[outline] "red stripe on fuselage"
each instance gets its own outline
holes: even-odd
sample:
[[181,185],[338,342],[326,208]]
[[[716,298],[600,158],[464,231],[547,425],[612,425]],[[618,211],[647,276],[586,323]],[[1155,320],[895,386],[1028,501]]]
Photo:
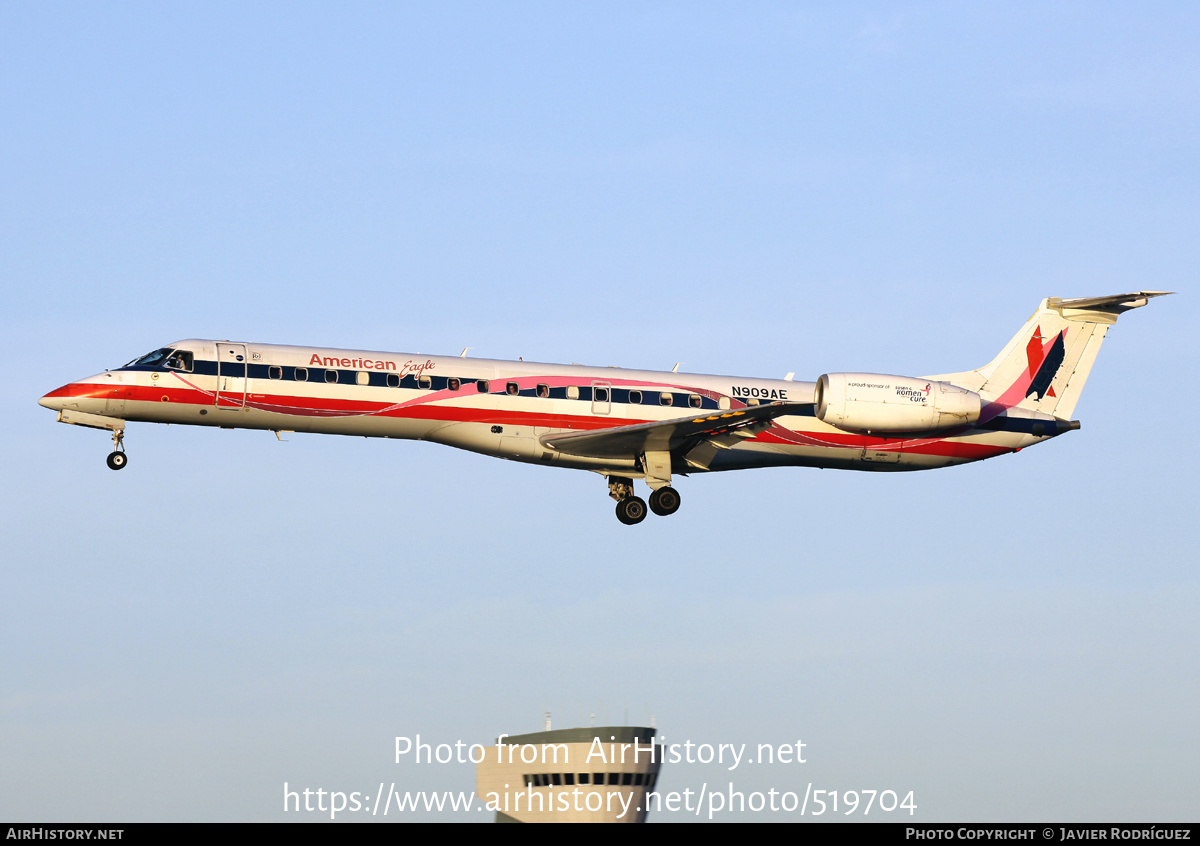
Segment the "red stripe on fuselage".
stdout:
[[119,389],[126,389],[132,387],[121,383],[106,384],[92,383],[70,383],[46,394],[44,398],[50,399],[55,398],[107,398],[115,395]]
[[[257,410],[297,417],[353,417],[370,416],[403,419],[533,426],[557,429],[593,430],[651,422],[645,419],[542,413],[513,409],[468,407],[418,400],[398,404],[333,398],[250,393],[246,395],[246,405]],[[838,431],[811,432],[787,429],[776,424],[752,440],[757,443],[824,448],[871,449],[976,460],[1010,452],[1009,447],[941,439],[914,439],[903,441]],[[46,396],[110,397],[118,392],[131,401],[161,402],[165,396],[168,402],[208,407],[214,404],[213,393],[189,387],[89,385],[75,382]],[[222,406],[228,397],[236,397],[230,404],[240,405],[241,394],[221,394]]]
[[755,442],[794,446],[825,448],[870,449],[879,451],[976,459],[986,458],[1010,452],[1008,447],[942,439],[913,439],[909,440],[887,439],[840,431],[828,432],[811,432],[792,430],[777,425],[755,438]]

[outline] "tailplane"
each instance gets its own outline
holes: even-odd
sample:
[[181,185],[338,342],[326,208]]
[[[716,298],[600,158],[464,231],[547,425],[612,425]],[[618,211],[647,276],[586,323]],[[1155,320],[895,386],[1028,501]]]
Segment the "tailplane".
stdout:
[[1140,291],[1135,293],[1101,297],[1070,299],[1048,298],[992,362],[977,370],[933,377],[979,393],[986,403],[1003,408],[1019,407],[1070,419],[1108,329],[1123,312],[1146,305],[1149,299],[1173,292]]

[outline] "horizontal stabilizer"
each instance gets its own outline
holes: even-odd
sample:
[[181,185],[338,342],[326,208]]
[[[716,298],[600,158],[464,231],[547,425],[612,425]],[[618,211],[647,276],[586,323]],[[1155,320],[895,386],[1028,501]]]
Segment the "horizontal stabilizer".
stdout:
[[786,403],[779,402],[707,414],[703,413],[668,421],[645,423],[579,432],[563,432],[544,435],[540,440],[544,447],[572,455],[600,458],[633,458],[647,452],[674,451],[691,442],[724,435],[737,435],[740,431],[749,436],[768,427],[775,418],[792,414],[811,414],[812,403]]
[[1087,298],[1081,298],[1058,300],[1057,304],[1063,308],[1107,310],[1121,312],[1146,305],[1149,299],[1174,293],[1163,291],[1140,291],[1135,293]]

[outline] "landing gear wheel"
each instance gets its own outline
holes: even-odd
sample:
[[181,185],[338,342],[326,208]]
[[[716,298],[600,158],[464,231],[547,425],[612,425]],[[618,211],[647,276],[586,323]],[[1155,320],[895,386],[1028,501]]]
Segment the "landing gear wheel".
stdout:
[[664,486],[653,491],[649,498],[649,507],[656,515],[667,516],[674,513],[679,509],[681,502],[680,494],[673,488],[669,486]]
[[113,470],[119,470],[124,468],[127,464],[127,457],[125,453],[120,451],[114,451],[108,455],[106,461],[109,468]]
[[616,511],[617,517],[623,524],[632,525],[639,523],[646,518],[647,510],[645,501],[636,496],[629,496],[617,502]]

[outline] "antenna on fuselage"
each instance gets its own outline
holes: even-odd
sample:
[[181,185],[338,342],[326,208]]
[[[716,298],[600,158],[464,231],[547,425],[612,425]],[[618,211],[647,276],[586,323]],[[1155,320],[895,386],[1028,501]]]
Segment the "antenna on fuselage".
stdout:
[[794,376],[795,376],[795,372],[788,372],[783,379],[786,381],[792,381]]
[[677,373],[680,366],[681,366],[682,362],[676,362],[674,366],[670,372]]
[[460,354],[459,358],[465,358],[467,353],[471,348],[469,347],[464,347],[464,348]]

